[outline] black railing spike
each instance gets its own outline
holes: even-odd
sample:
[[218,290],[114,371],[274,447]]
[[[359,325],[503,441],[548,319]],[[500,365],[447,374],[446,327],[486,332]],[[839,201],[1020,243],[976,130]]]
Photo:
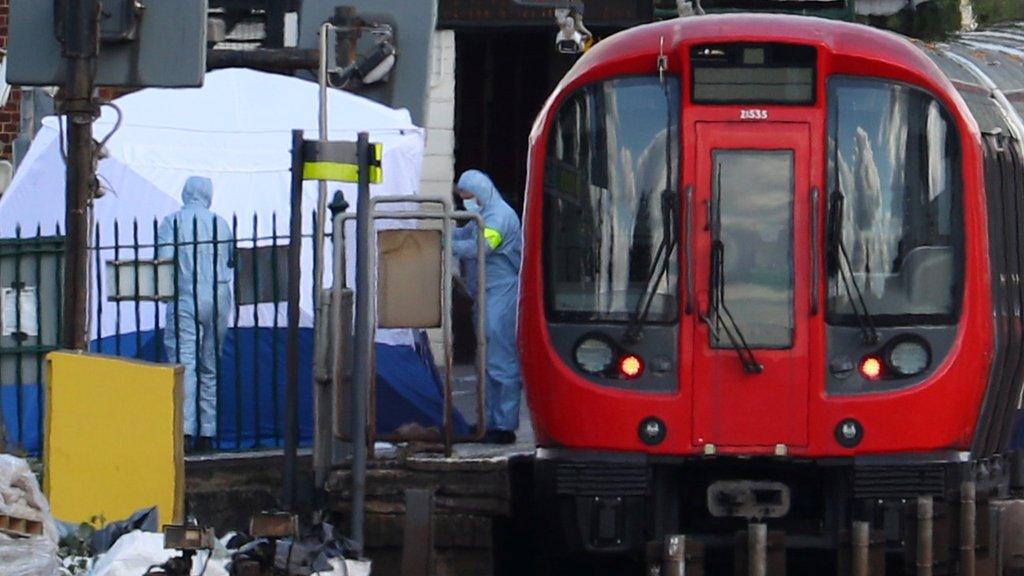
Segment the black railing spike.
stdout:
[[[21,330],[22,324],[22,317],[20,292],[23,288],[21,268],[23,254],[22,231],[20,224],[15,229],[16,242],[14,248],[14,281],[13,285],[14,291],[15,331],[12,335],[16,349],[22,348],[25,344]],[[23,353],[16,353],[15,371],[15,380],[16,388],[15,409],[18,416],[16,426],[18,442],[24,444],[25,440],[24,427],[24,382]]]
[[[235,375],[235,445],[236,449],[240,449],[242,444],[242,438],[241,434],[242,424],[242,415],[241,406],[242,402],[241,385],[241,371],[239,325],[240,313],[240,301],[236,298],[234,308],[234,324],[233,343]],[[233,250],[237,258],[238,248],[238,218],[237,213],[233,213],[232,218]]]
[[[122,308],[120,300],[114,300],[115,312],[115,320],[114,343],[117,356],[122,356],[121,332],[122,324]],[[118,220],[114,220],[113,226],[114,228],[114,261],[120,260],[120,242],[121,234]],[[103,297],[102,291],[98,291],[97,298],[102,299]],[[107,286],[108,293],[112,287]],[[98,287],[102,285],[98,283]]]
[[[214,359],[215,369],[215,399],[217,408],[222,405],[221,376],[220,323],[220,281],[219,274],[220,270],[219,245],[221,232],[218,228],[218,218],[214,217],[212,221],[213,277],[212,295],[213,307],[213,334],[216,351]],[[214,422],[215,430],[219,430],[221,415],[219,409],[215,411],[216,417]],[[216,433],[213,439],[217,440]]]
[[280,361],[278,346],[280,340],[279,331],[281,327],[279,322],[280,302],[280,293],[278,284],[279,270],[279,265],[277,257],[278,237],[277,212],[272,212],[271,217],[271,236],[272,240],[271,251],[271,281],[274,312],[274,329],[272,333],[272,349],[273,353],[272,364],[274,368],[272,379],[273,393],[271,394],[273,415],[274,433],[275,441],[280,441],[282,434],[280,418],[280,404],[278,391],[282,389],[280,385],[277,368]]
[[[35,263],[35,284],[36,288],[35,307],[36,333],[36,345],[39,352],[35,353],[36,363],[35,367],[36,383],[36,404],[37,414],[42,415],[44,411],[43,395],[40,389],[42,385],[43,363],[44,355],[41,351],[45,341],[45,336],[43,319],[42,298],[44,288],[42,274],[42,251],[41,247],[42,229],[41,223],[37,223],[36,234]],[[37,438],[43,440],[43,418],[37,418],[36,428]],[[54,334],[55,341],[58,337],[58,332]]]
[[202,423],[201,402],[201,387],[198,361],[202,356],[201,352],[202,348],[199,307],[198,274],[199,248],[198,227],[198,217],[193,215],[191,240],[192,248],[192,320],[195,338],[193,356],[196,363],[195,370],[196,385],[193,406],[195,418],[195,437],[197,441],[201,433]]
[[[173,257],[172,261],[173,269],[173,284],[175,293],[179,292],[180,280],[180,273],[179,269],[180,255],[180,227],[178,218],[172,218],[172,231]],[[180,344],[180,323],[181,319],[180,310],[180,302],[178,298],[173,298],[173,305],[174,331],[174,362],[179,364],[181,359]]]
[[154,262],[154,282],[155,284],[153,306],[153,334],[161,336],[155,348],[154,360],[158,362],[166,360],[166,354],[162,339],[163,334],[161,330],[160,321],[160,272],[159,267],[156,263],[159,259],[159,225],[155,216],[152,221],[152,259]]
[[139,269],[137,264],[140,260],[139,245],[139,237],[138,222],[137,218],[133,218],[132,228],[133,238],[133,249],[134,261],[136,264],[133,276],[134,280],[134,307],[135,329],[135,356],[138,360],[142,358],[141,325],[141,311],[140,286]]
[[[255,256],[258,252],[258,215],[253,212],[252,221],[252,251],[254,256],[252,260],[252,279],[254,294],[252,307],[253,327],[253,352],[255,358],[259,358],[259,348],[261,339],[258,309],[258,299],[256,295],[260,284],[258,260]],[[261,369],[259,362],[253,362],[254,409],[255,439],[256,447],[261,447],[263,438],[260,432],[261,408]]]
[[[97,222],[94,227],[95,245],[94,253],[95,269],[95,281],[97,290],[102,285],[101,246],[102,237],[100,224]],[[99,351],[98,347],[103,334],[102,324],[103,310],[102,304],[103,300],[100,294],[96,294],[95,298],[96,302],[95,343],[95,351]]]

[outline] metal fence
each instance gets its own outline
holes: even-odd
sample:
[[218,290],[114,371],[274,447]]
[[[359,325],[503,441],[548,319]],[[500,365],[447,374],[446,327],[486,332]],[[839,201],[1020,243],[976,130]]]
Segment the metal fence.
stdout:
[[[169,237],[159,222],[94,225],[91,235],[89,309],[90,351],[154,362],[191,362],[195,373],[215,379],[216,431],[213,444],[220,450],[275,448],[283,443],[285,360],[289,237],[286,231],[279,231],[277,214],[267,220],[233,218],[224,226],[202,220],[172,224]],[[31,235],[18,230],[13,238],[0,239],[0,409],[8,443],[30,453],[40,453],[43,434],[45,354],[59,347],[62,275],[64,243],[59,226],[47,231],[38,226]],[[311,371],[313,343],[312,264],[314,260],[312,234],[303,234],[303,289],[300,322],[302,339],[300,365],[300,443],[312,443]],[[210,362],[181,357],[192,346],[184,339],[193,338],[199,351],[212,330],[215,349]],[[197,414],[201,419],[200,394],[196,394]],[[189,299],[189,294],[215,297]],[[303,229],[312,230],[313,217]]]
[[61,294],[64,242],[59,225],[46,231],[40,226],[28,235],[18,228],[14,237],[0,240],[0,417],[0,446],[19,446],[31,452],[37,451],[42,439],[44,400],[41,384],[44,371],[43,360],[47,353],[56,349],[61,333]]

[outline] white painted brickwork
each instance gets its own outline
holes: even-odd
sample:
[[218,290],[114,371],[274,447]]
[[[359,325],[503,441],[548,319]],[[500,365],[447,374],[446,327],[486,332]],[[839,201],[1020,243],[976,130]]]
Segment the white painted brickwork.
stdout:
[[[436,30],[432,41],[433,49],[426,121],[427,137],[421,181],[421,194],[432,196],[450,196],[454,179],[454,121],[455,99],[455,41],[454,32],[450,30]],[[443,341],[440,329],[429,329],[427,333],[435,360],[443,364]]]
[[450,195],[454,177],[454,124],[455,102],[455,41],[454,32],[450,30],[439,30],[434,32],[433,49],[426,121],[427,139],[421,182],[421,193],[425,195]]

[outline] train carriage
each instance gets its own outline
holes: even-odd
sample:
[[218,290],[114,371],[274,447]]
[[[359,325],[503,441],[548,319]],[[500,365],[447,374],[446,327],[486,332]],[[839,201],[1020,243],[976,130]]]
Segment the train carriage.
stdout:
[[[946,46],[917,45],[897,35],[857,25],[795,16],[727,15],[686,18],[629,29],[599,43],[566,75],[539,115],[531,136],[526,196],[519,338],[527,396],[538,440],[536,471],[540,493],[552,502],[570,543],[587,552],[630,552],[670,534],[692,534],[710,548],[732,546],[735,533],[755,521],[785,534],[786,547],[836,551],[854,521],[868,521],[893,551],[908,542],[908,509],[922,496],[933,498],[939,514],[957,513],[964,481],[986,502],[1008,497],[1021,482],[1011,440],[1024,374],[1024,285],[1024,168],[1020,93],[999,88],[1023,80],[1019,31]],[[956,567],[961,532],[951,527],[936,561]],[[990,42],[987,59],[978,56],[978,42]]]

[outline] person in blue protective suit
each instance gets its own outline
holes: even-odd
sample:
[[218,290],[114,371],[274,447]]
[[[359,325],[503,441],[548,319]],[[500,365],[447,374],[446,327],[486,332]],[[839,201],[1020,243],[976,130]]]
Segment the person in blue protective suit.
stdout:
[[485,270],[486,294],[485,318],[486,322],[487,360],[486,419],[488,426],[485,441],[492,443],[514,443],[519,420],[521,385],[520,368],[515,339],[515,330],[509,328],[516,326],[519,278],[522,244],[520,220],[514,210],[505,202],[489,177],[479,170],[468,170],[461,175],[455,189],[463,199],[468,211],[479,213],[485,222],[482,232],[473,223],[456,230],[452,254],[462,260],[464,273],[469,272],[470,293],[475,295],[477,246],[477,234],[482,233],[486,244]]
[[210,211],[213,192],[212,182],[208,178],[193,176],[186,181],[182,193],[183,208],[163,218],[158,230],[158,258],[175,260],[177,282],[175,300],[167,304],[163,338],[169,361],[182,364],[184,368],[184,424],[186,451],[211,451],[217,428],[217,363],[233,304],[231,287],[233,262],[233,236],[226,220]]

